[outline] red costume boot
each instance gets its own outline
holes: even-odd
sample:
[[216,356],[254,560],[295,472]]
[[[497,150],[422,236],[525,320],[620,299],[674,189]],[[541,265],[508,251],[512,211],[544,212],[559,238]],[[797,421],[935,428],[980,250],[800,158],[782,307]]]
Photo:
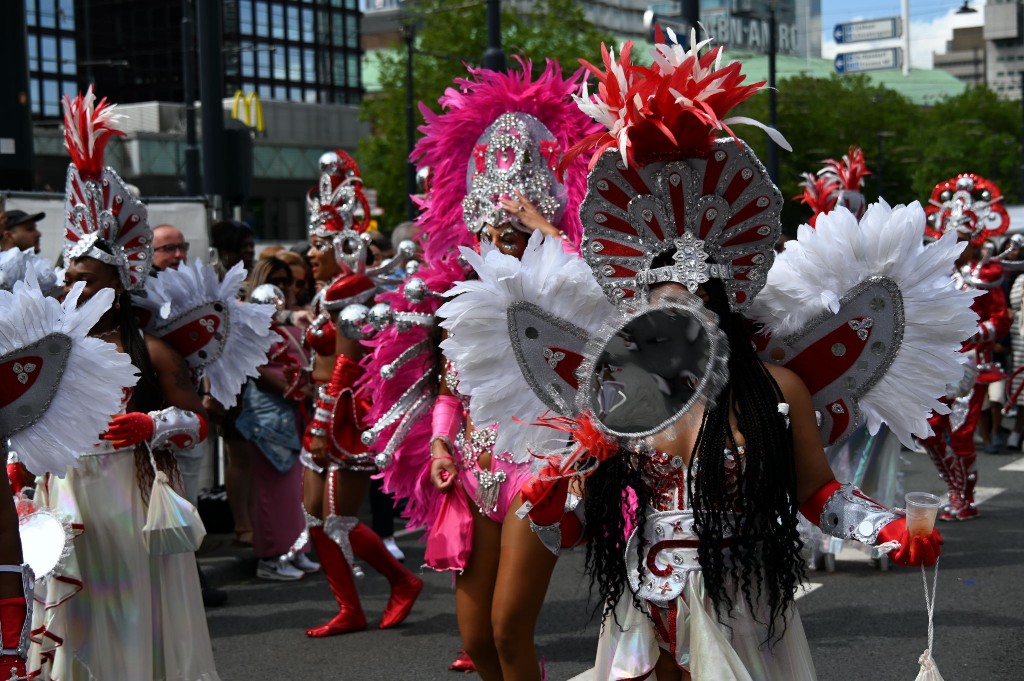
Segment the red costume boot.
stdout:
[[369,564],[389,581],[391,588],[391,595],[382,617],[379,627],[385,629],[398,625],[407,617],[423,587],[423,581],[408,570],[390,553],[378,535],[364,523],[359,523],[351,531],[349,536],[354,553]]
[[24,597],[0,599],[0,631],[2,650],[0,654],[0,679],[9,677],[12,668],[18,678],[24,677],[26,673],[26,662],[19,647],[22,642],[22,635],[27,615],[26,601]]
[[364,630],[367,626],[366,620],[359,599],[351,569],[337,544],[324,533],[322,527],[311,527],[310,537],[315,546],[329,584],[339,606],[339,613],[326,624],[306,630],[306,634],[311,637],[324,637]]

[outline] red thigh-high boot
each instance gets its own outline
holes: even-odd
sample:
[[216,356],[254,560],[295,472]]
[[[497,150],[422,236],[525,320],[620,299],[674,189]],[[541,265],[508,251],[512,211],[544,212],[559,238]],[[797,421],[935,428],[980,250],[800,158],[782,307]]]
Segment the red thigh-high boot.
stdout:
[[326,535],[322,527],[310,527],[310,537],[316,548],[322,567],[339,607],[339,613],[326,624],[306,630],[306,634],[311,637],[324,637],[364,630],[368,626],[361,606],[351,570],[338,545]]
[[390,553],[378,535],[366,525],[360,522],[351,531],[349,536],[354,553],[369,564],[389,581],[391,588],[391,596],[386,606],[379,627],[385,629],[398,625],[406,618],[423,587],[423,581],[408,570]]

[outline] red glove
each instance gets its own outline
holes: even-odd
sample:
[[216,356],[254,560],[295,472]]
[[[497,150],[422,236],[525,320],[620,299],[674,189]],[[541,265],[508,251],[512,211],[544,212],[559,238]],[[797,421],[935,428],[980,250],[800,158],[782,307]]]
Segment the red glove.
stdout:
[[888,556],[894,563],[904,566],[915,566],[922,565],[929,567],[935,564],[941,552],[941,547],[944,541],[937,529],[933,529],[931,534],[925,537],[917,536],[911,537],[908,531],[905,518],[900,517],[879,529],[878,540],[879,545],[889,541],[896,541],[900,543],[900,548],[889,552]]
[[108,431],[100,436],[103,440],[111,441],[116,448],[126,448],[152,440],[154,433],[154,420],[149,414],[141,412],[133,412],[117,416],[108,424]]

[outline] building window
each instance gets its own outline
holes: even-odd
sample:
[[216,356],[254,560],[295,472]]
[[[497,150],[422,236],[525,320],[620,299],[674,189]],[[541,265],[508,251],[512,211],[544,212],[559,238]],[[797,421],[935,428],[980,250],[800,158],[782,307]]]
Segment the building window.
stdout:
[[271,5],[271,24],[272,36],[274,39],[281,40],[285,39],[284,12],[284,6],[277,4]]
[[42,81],[43,88],[42,91],[42,112],[44,116],[57,116],[60,112],[60,90],[58,81],[47,79]]
[[58,25],[61,30],[75,31],[75,23],[74,0],[59,0],[57,12]]
[[287,8],[287,39],[291,41],[300,41],[300,20],[299,22],[300,11],[298,7],[290,4]]
[[38,5],[38,25],[44,28],[56,28],[57,11],[54,0],[39,0]]
[[76,52],[74,39],[69,38],[62,38],[60,41],[60,57],[62,66],[61,71],[65,74],[72,75],[76,73]]
[[240,0],[239,7],[239,31],[241,35],[247,36],[253,34],[253,5],[252,0]]
[[269,36],[269,9],[265,0],[257,0],[255,4],[255,19],[256,33],[258,36],[265,37]]
[[38,24],[38,20],[35,0],[24,0],[25,8],[26,22],[27,26],[32,27],[36,26]]
[[43,35],[40,40],[41,50],[41,71],[58,72],[57,39],[53,36]]

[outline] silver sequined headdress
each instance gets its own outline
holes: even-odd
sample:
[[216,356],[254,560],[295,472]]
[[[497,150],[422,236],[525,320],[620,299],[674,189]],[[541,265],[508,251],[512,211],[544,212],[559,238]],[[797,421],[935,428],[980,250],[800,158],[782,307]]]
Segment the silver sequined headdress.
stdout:
[[504,210],[500,203],[501,199],[517,200],[516,190],[522,193],[551,224],[558,224],[566,207],[566,188],[555,178],[555,171],[562,152],[554,136],[543,123],[533,116],[518,111],[501,114],[484,132],[473,149],[473,155],[467,168],[467,194],[463,202],[463,213],[465,224],[473,233],[480,233],[486,225],[496,226],[507,223],[529,234],[529,229],[521,224],[516,214]]
[[[114,105],[107,105],[105,99],[97,103],[91,86],[85,96],[79,95],[73,100],[64,97],[65,145],[72,159],[67,176],[65,195],[65,225],[66,231],[63,257],[66,264],[80,257],[90,257],[116,268],[125,290],[135,291],[143,288],[152,262],[152,231],[148,223],[146,209],[114,170],[103,165],[104,148],[111,137],[125,134],[114,126],[118,118],[113,113]],[[98,245],[106,246],[109,253]]]
[[[652,284],[674,281],[693,291],[713,277],[723,281],[732,310],[745,310],[763,286],[774,259],[774,246],[781,233],[782,196],[751,149],[737,137],[717,138],[720,131],[731,134],[729,124],[758,122],[743,118],[723,118],[729,110],[762,88],[764,83],[744,84],[738,61],[721,66],[721,47],[699,54],[709,41],[698,42],[692,33],[689,51],[677,45],[656,44],[651,52],[655,63],[650,67],[635,66],[630,59],[631,44],[625,45],[617,62],[612,52],[604,50],[604,70],[587,65],[600,82],[600,93],[591,98],[585,86],[577,100],[581,108],[610,129],[600,137],[585,140],[566,154],[566,161],[597,145],[581,213],[584,235],[581,251],[608,296],[615,302],[645,294]],[[776,131],[765,128],[778,144],[790,148]],[[671,253],[671,263],[654,268],[655,261]]]

